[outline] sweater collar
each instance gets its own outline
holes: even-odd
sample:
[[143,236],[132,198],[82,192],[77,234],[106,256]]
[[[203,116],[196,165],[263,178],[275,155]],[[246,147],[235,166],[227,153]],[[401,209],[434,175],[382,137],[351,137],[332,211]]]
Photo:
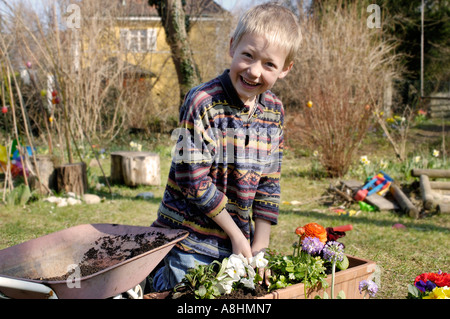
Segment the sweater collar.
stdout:
[[[219,77],[219,79],[227,95],[231,100],[231,103],[236,106],[242,109],[245,108],[249,108],[242,101],[239,97],[237,93],[237,92],[232,84],[231,79],[229,75],[229,69],[226,69]],[[265,104],[265,93],[262,93],[258,98],[258,109],[259,109],[261,113]]]

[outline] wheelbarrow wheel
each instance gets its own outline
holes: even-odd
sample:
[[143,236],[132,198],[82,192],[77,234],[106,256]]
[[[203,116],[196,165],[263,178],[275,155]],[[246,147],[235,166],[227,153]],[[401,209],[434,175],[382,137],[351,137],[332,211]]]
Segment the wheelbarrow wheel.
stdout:
[[140,284],[139,284],[125,292],[114,297],[113,299],[143,299],[143,290]]

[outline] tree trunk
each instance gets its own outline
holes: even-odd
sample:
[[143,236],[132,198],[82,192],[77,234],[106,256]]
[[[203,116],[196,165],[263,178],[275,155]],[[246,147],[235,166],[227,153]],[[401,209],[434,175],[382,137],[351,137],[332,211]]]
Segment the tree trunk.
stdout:
[[194,61],[186,29],[186,15],[182,4],[182,0],[149,0],[148,3],[155,6],[162,21],[163,26],[166,33],[166,40],[170,47],[172,55],[172,59],[174,63],[177,73],[180,91],[180,102],[183,101],[186,94],[191,88],[200,83],[200,77]]
[[58,192],[72,192],[80,196],[85,194],[87,190],[87,168],[84,162],[78,163],[71,163],[60,166],[56,168],[56,184]]
[[159,155],[155,153],[145,152],[120,151],[111,153],[111,182],[118,184],[123,184],[131,187],[135,187],[141,185],[153,185],[160,186],[161,181],[160,174],[160,159]]

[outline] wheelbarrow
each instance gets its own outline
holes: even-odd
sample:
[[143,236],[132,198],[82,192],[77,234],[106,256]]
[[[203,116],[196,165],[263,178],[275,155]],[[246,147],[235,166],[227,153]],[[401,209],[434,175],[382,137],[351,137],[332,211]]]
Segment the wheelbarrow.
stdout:
[[27,299],[51,298],[66,299],[94,299],[117,298],[128,291],[132,298],[135,293],[134,288],[138,287],[173,247],[176,243],[187,237],[187,231],[160,228],[110,224],[84,224],[53,233],[4,249],[0,251],[0,293],[4,298]]

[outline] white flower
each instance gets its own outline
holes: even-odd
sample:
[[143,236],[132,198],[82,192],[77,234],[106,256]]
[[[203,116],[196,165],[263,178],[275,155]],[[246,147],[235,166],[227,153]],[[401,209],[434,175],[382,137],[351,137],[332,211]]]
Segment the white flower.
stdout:
[[361,156],[360,159],[360,163],[364,165],[368,165],[370,164],[370,160],[368,160],[367,156]]
[[385,169],[388,167],[388,162],[383,160],[380,160],[380,168]]
[[139,151],[143,150],[142,149],[142,145],[134,142],[132,142],[134,141],[130,142],[130,144],[129,144],[131,148],[136,149]]
[[268,264],[268,260],[264,258],[264,252],[260,252],[255,256],[252,257],[250,261],[250,265],[253,267],[260,268],[264,268]]
[[434,149],[432,155],[435,157],[439,157],[439,151]]
[[249,262],[244,258],[242,254],[237,255],[233,254],[228,259],[227,267],[225,272],[232,278],[236,280],[238,280],[242,277],[246,275],[245,265]]
[[415,156],[414,159],[414,163],[418,163],[420,161],[421,157],[419,156]]
[[240,283],[242,283],[246,288],[255,289],[254,278],[241,278]]
[[256,275],[255,269],[250,265],[248,265],[244,268],[246,268],[247,276],[253,279]]
[[216,285],[221,295],[222,294],[227,294],[231,293],[233,287],[232,287],[234,282],[232,279],[228,278],[223,278],[223,279],[219,281]]
[[316,149],[313,153],[314,158],[315,157],[318,157],[319,153]]

